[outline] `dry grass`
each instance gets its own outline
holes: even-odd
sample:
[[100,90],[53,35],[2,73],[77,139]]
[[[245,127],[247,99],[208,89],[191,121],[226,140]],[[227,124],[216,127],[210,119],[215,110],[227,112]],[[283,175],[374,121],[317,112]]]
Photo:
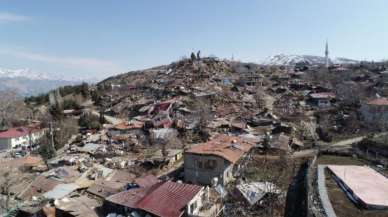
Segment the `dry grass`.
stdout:
[[361,165],[366,165],[367,163],[359,159],[351,157],[345,156],[327,155],[323,155],[317,158],[317,164],[322,164],[331,165],[329,164],[338,165],[358,165],[363,166]]

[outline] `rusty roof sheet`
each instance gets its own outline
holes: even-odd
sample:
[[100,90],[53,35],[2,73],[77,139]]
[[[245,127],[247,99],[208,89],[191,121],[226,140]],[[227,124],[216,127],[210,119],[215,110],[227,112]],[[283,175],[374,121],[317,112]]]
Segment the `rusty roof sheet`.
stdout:
[[49,191],[53,189],[55,189],[53,188],[62,182],[60,182],[51,178],[48,178],[41,175],[42,176],[38,176],[30,185],[26,187],[25,191],[22,192],[18,197],[24,200],[31,200],[33,196],[40,196]]
[[253,147],[253,143],[239,137],[220,134],[212,138],[210,141],[193,146],[188,150],[184,153],[196,154],[207,155],[213,155],[221,157],[228,161],[232,163],[236,163],[239,159]]

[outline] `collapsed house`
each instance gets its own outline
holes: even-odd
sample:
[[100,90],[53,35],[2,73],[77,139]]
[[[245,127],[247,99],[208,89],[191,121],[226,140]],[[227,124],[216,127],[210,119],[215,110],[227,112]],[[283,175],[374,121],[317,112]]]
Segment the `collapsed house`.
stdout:
[[237,191],[237,195],[244,198],[247,203],[251,206],[255,205],[257,203],[263,199],[263,198],[269,194],[274,194],[276,195],[281,193],[281,191],[275,184],[268,182],[253,182],[251,183],[243,183],[236,186]]
[[56,213],[57,216],[72,216],[93,217],[99,217],[97,208],[101,205],[99,201],[89,198],[85,196],[76,196],[78,197],[65,198],[58,200],[55,201]]
[[209,141],[208,142],[196,145],[185,151],[184,156],[184,173],[186,182],[199,184],[210,185],[216,178],[220,184],[224,185],[233,179],[233,173],[235,169],[239,169],[239,160],[243,159],[250,151],[254,144],[239,137],[223,135],[220,134],[216,136]]
[[330,92],[321,92],[319,93],[310,93],[308,101],[309,101],[311,105],[316,106],[322,108],[326,108],[331,106],[334,101],[336,97],[334,93]]

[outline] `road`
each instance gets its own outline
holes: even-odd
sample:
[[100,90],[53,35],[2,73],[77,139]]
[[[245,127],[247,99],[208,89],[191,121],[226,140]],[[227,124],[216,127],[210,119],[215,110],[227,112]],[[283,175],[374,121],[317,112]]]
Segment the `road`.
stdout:
[[[366,135],[364,136],[360,136],[352,138],[347,139],[330,144],[329,145],[330,147],[334,147],[334,148],[338,147],[338,148],[352,145],[356,143],[360,142],[367,137]],[[376,137],[383,136],[388,134],[388,132],[383,132],[381,133],[375,134],[374,137]]]
[[315,149],[305,149],[307,150],[303,150],[295,152],[290,156],[293,158],[297,158],[312,157],[316,155],[317,154],[317,150]]
[[347,139],[337,142],[331,144],[330,146],[333,147],[347,146],[357,143],[361,141],[365,138],[367,137],[365,136],[358,136],[360,137],[356,137],[348,139]]

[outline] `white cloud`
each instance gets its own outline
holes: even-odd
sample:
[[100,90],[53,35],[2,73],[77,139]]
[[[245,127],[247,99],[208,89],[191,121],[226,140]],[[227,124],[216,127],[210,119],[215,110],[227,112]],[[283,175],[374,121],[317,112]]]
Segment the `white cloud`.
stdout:
[[20,22],[27,21],[31,20],[31,18],[27,16],[21,15],[16,14],[7,12],[0,12],[0,23],[5,23]]
[[48,63],[64,65],[65,66],[70,66],[79,67],[85,69],[103,71],[113,72],[121,68],[115,63],[111,61],[107,60],[93,58],[75,57],[70,57],[56,56],[37,53],[30,52],[18,51],[0,50],[0,54],[13,56],[17,58]]

